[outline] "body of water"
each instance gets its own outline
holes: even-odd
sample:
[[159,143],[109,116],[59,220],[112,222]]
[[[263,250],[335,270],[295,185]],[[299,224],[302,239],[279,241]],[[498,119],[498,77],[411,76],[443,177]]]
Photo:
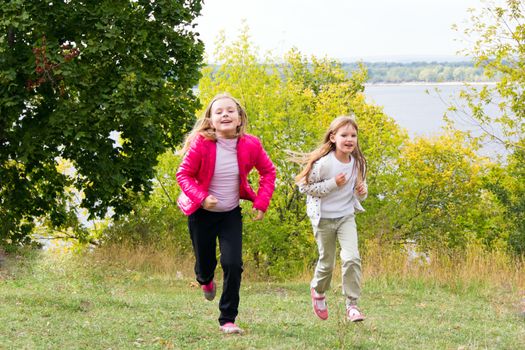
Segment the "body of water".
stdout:
[[[443,116],[450,104],[460,102],[459,97],[459,93],[463,88],[463,84],[380,84],[376,85],[365,85],[365,93],[367,101],[384,107],[384,112],[397,121],[400,126],[408,130],[410,136],[429,136],[438,133],[445,124],[443,120]],[[456,114],[450,114],[456,120],[458,128],[471,130],[476,127],[467,120],[464,115]]]
[[[411,137],[418,136],[432,136],[440,133],[446,124],[442,118],[451,104],[460,106],[465,103],[459,97],[460,91],[465,88],[462,83],[454,84],[373,84],[365,86],[365,94],[368,102],[378,105],[383,107],[386,114],[394,119],[402,128],[406,129]],[[465,113],[457,112],[448,112],[449,117],[455,122],[455,127],[461,130],[469,130],[475,135],[479,135],[482,131]],[[479,154],[490,156],[502,155],[506,153],[501,144],[486,143]],[[488,107],[487,114],[493,116],[497,115],[496,105]]]
[[[408,130],[410,136],[421,135],[427,135],[439,132],[444,123],[442,118],[444,113],[448,107],[439,95],[448,96],[451,94],[457,96],[461,87],[460,85],[445,85],[441,86],[435,85],[401,84],[382,84],[378,85],[366,85],[365,92],[368,102],[384,107],[384,112],[397,121],[400,126]],[[439,94],[434,90],[438,88],[441,92]]]

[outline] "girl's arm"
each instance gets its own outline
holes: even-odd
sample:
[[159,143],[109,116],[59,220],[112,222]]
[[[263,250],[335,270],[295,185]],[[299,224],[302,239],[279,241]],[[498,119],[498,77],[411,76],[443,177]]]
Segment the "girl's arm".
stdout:
[[209,194],[201,188],[196,180],[196,177],[199,171],[201,160],[201,155],[194,143],[190,147],[184,157],[176,173],[176,177],[181,189],[187,197],[196,203],[202,203]]
[[366,180],[364,180],[360,172],[358,172],[357,176],[355,189],[354,193],[356,197],[359,201],[363,201],[367,198],[368,192]]
[[305,193],[311,196],[322,198],[330,193],[335,190],[338,186],[335,178],[325,179],[321,179],[321,171],[322,163],[318,160],[313,164],[312,169],[308,178],[308,183],[303,183],[299,184],[299,190],[301,193]]
[[274,165],[259,141],[258,144],[259,149],[256,154],[255,164],[254,165],[259,174],[259,186],[256,197],[253,203],[253,208],[265,212],[268,207],[275,188],[276,171]]
[[363,182],[358,183],[355,188],[355,193],[354,191],[356,198],[360,201],[362,201],[366,199],[368,194],[366,181],[361,181]]
[[321,198],[327,195],[337,188],[337,185],[334,177],[331,179],[324,180],[317,182],[310,182],[306,184],[299,184],[299,190],[301,193],[305,193],[311,196],[317,197]]

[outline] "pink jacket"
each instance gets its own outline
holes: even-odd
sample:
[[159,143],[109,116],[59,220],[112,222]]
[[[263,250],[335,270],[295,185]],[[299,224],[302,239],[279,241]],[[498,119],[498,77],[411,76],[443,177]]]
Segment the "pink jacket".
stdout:
[[[237,155],[240,179],[240,198],[249,200],[253,202],[253,207],[262,211],[266,211],[275,187],[276,172],[273,164],[263,148],[259,139],[252,135],[246,134],[238,139],[237,148]],[[214,173],[216,157],[216,142],[199,135],[191,145],[178,169],[176,176],[182,192],[177,201],[179,207],[186,216],[195,212],[208,195],[208,189]],[[256,194],[249,184],[247,178],[249,173],[255,166],[260,176],[258,193]]]

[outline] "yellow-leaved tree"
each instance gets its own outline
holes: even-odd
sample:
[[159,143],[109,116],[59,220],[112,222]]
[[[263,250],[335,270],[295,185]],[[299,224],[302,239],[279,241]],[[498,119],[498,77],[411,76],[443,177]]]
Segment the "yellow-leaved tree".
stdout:
[[367,103],[363,94],[367,71],[362,67],[350,76],[343,70],[339,62],[326,58],[306,57],[293,48],[283,58],[275,59],[268,55],[260,62],[257,50],[249,40],[247,26],[233,43],[227,43],[225,36],[220,36],[217,43],[216,65],[205,68],[198,89],[198,95],[204,107],[217,93],[228,92],[240,100],[248,114],[248,131],[260,138],[277,168],[277,184],[272,203],[264,221],[260,222],[245,221],[245,236],[244,240],[245,260],[256,265],[262,271],[273,276],[279,276],[293,270],[302,270],[305,264],[313,263],[316,258],[316,249],[305,207],[305,198],[298,191],[293,179],[299,170],[298,165],[290,161],[288,151],[309,152],[317,146],[332,119],[338,116],[354,114],[361,131],[359,141],[368,161],[370,198],[366,206],[373,213],[378,211],[373,209],[382,205],[375,194],[390,182],[396,157],[406,135],[380,108]]
[[[204,108],[217,93],[228,92],[240,101],[248,114],[248,132],[259,137],[277,168],[276,190],[269,209],[263,221],[253,222],[246,214],[243,240],[244,260],[251,270],[270,277],[283,278],[302,271],[317,259],[317,251],[305,206],[305,196],[299,193],[294,178],[300,167],[289,159],[289,151],[308,152],[316,147],[332,119],[340,115],[354,114],[359,127],[359,143],[367,159],[369,195],[364,204],[366,212],[357,216],[360,244],[371,238],[381,241],[400,242],[413,239],[421,246],[444,245],[461,246],[473,239],[491,244],[505,240],[505,227],[498,204],[494,202],[494,196],[482,186],[483,177],[492,164],[476,155],[477,146],[462,133],[449,131],[438,137],[409,139],[406,133],[380,107],[367,103],[364,95],[366,72],[364,67],[348,75],[337,61],[326,58],[306,57],[296,50],[290,50],[282,59],[268,56],[261,60],[245,28],[234,42],[228,44],[223,36],[219,37],[214,64],[204,68],[197,94]],[[180,158],[169,151],[160,158],[155,181],[155,190],[149,201],[137,206],[134,217],[113,226],[113,238],[135,239],[139,242],[164,242],[173,246],[183,255],[192,249],[186,227],[187,220],[177,209],[174,202],[180,190],[176,183],[175,174]],[[243,203],[244,213],[251,212],[250,203]],[[203,109],[196,116],[202,116]]]
[[484,75],[490,78],[497,78],[496,84],[483,86],[467,85],[461,95],[464,106],[451,106],[453,112],[463,112],[467,119],[479,127],[480,137],[497,143],[504,147],[507,153],[507,161],[502,162],[501,169],[495,169],[486,181],[487,187],[505,209],[506,222],[511,225],[509,240],[510,245],[517,254],[525,255],[525,105],[525,4],[523,0],[486,0],[478,10],[472,10],[470,18],[463,30],[466,40],[465,54],[472,57],[476,66],[483,69]]
[[389,203],[387,213],[391,237],[398,241],[414,241],[425,247],[447,246],[452,247],[461,247],[473,241],[491,244],[498,239],[502,245],[500,234],[504,227],[499,206],[494,202],[493,197],[483,186],[484,177],[493,165],[490,160],[477,155],[478,145],[467,138],[465,134],[459,131],[446,130],[442,135],[428,138],[416,138],[405,145],[397,162],[399,179],[396,190],[391,193],[392,197]]

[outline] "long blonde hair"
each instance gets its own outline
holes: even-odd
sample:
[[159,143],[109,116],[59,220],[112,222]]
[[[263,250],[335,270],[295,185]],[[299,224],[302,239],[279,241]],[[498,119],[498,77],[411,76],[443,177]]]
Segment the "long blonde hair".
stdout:
[[[296,183],[307,183],[310,173],[315,162],[326,155],[330,152],[335,151],[336,145],[331,141],[330,137],[335,134],[340,128],[352,125],[358,133],[358,128],[357,124],[353,118],[349,116],[339,116],[332,121],[323,138],[322,144],[312,152],[300,155],[299,157],[295,157],[293,160],[301,164],[305,164],[304,168],[301,171],[295,178]],[[354,157],[356,166],[358,171],[357,175],[358,181],[364,181],[366,177],[366,160],[359,147],[359,142],[357,141],[355,148],[351,154]]]
[[187,136],[184,142],[183,148],[177,153],[181,154],[185,154],[189,148],[191,144],[196,138],[199,135],[211,140],[218,140],[211,122],[211,112],[212,106],[216,101],[227,98],[233,101],[236,105],[240,117],[241,123],[237,128],[237,136],[242,136],[246,133],[247,123],[247,116],[246,112],[238,100],[226,92],[217,95],[210,101],[202,117],[197,120],[191,132]]

